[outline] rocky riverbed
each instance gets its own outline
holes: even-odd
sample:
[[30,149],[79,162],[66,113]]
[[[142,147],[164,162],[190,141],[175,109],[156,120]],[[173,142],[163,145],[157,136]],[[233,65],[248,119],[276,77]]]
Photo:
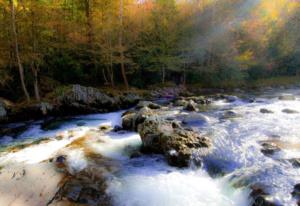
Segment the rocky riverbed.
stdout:
[[[300,88],[282,89],[271,89],[249,93],[237,90],[234,94],[215,94],[203,96],[175,96],[165,99],[159,98],[155,101],[141,101],[133,108],[112,113],[98,114],[16,123],[2,126],[0,142],[0,205],[84,205],[149,206],[187,205],[194,206],[250,206],[281,205],[294,206],[299,205],[300,161],[300,128],[298,124],[300,120]],[[87,101],[71,95],[80,104]],[[89,96],[90,105],[96,100]]]

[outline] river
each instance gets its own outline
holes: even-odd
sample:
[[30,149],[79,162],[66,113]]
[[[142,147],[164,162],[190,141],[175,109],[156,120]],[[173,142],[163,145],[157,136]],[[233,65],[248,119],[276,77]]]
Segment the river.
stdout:
[[[133,132],[114,132],[108,129],[121,124],[121,115],[124,111],[114,113],[79,116],[63,122],[57,127],[50,130],[41,130],[41,121],[28,123],[26,130],[13,137],[7,135],[0,138],[0,205],[66,205],[62,199],[59,203],[50,200],[55,196],[65,176],[63,172],[57,168],[57,160],[52,160],[60,156],[65,158],[66,166],[65,170],[73,176],[89,168],[93,170],[92,175],[100,174],[106,183],[103,191],[109,199],[110,204],[118,206],[251,206],[253,201],[250,197],[251,187],[258,184],[268,194],[267,199],[280,205],[297,206],[297,201],[292,195],[295,185],[300,182],[300,168],[293,165],[293,160],[300,158],[300,112],[300,93],[300,89],[270,89],[262,92],[237,94],[231,101],[219,100],[214,101],[200,113],[205,116],[203,121],[189,125],[213,140],[213,151],[203,159],[202,167],[192,166],[184,169],[168,166],[163,156],[157,155],[139,155],[133,156],[138,150],[142,143],[138,134]],[[273,151],[262,146],[279,145],[280,149]],[[174,115],[186,113],[179,108],[173,108]],[[278,97],[293,95],[295,99],[285,100]],[[97,177],[85,181],[89,186],[97,180]],[[227,112],[235,114],[230,119],[223,116]],[[91,201],[90,205],[97,204]],[[10,127],[17,126],[13,123]],[[99,130],[102,124],[103,128]]]

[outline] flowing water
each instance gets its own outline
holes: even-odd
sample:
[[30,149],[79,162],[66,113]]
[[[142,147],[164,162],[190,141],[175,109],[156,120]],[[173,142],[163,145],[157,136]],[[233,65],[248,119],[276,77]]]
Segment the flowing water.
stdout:
[[[46,163],[50,159],[61,154],[67,154],[68,171],[73,174],[88,167],[90,159],[88,153],[99,154],[114,165],[115,169],[108,169],[103,173],[107,185],[105,192],[111,199],[112,205],[121,206],[202,206],[247,206],[252,204],[250,186],[259,185],[269,194],[268,199],[282,205],[293,206],[298,204],[291,194],[296,184],[300,182],[300,170],[292,164],[291,159],[300,158],[300,113],[284,113],[284,109],[300,110],[300,88],[290,90],[273,90],[257,94],[254,102],[239,98],[231,102],[227,102],[223,100],[214,101],[209,109],[201,113],[206,116],[204,123],[191,125],[211,138],[214,144],[212,153],[203,159],[204,165],[200,168],[194,167],[183,169],[168,166],[163,157],[159,155],[145,155],[129,158],[142,144],[139,135],[132,132],[99,132],[99,125],[107,125],[111,126],[120,125],[122,111],[113,113],[81,116],[69,120],[54,130],[47,131],[41,130],[41,122],[31,123],[28,129],[14,138],[7,136],[0,138],[0,205],[42,205],[50,200],[55,193],[62,177],[50,168],[51,164]],[[281,149],[269,155],[262,153],[262,142],[276,142]],[[293,94],[297,100],[289,101],[280,100],[278,97],[285,94]],[[230,118],[223,118],[227,110],[238,114]],[[261,113],[260,109],[268,109],[274,113]],[[29,184],[35,185],[35,189],[30,189]],[[51,179],[40,178],[41,174]],[[47,191],[42,194],[39,190]]]

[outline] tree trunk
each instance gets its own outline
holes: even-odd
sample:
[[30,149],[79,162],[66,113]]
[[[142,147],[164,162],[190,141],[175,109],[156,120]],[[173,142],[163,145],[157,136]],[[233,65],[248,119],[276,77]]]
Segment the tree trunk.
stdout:
[[85,11],[87,23],[87,31],[88,43],[91,49],[93,46],[93,26],[92,22],[91,5],[91,0],[85,0]]
[[[209,65],[213,67],[214,65],[214,58],[215,56],[214,51],[214,47],[213,43],[214,39],[212,39],[210,44],[209,55]],[[216,4],[217,6],[216,2],[213,2],[212,8],[211,27],[212,28],[216,28]]]
[[32,50],[34,57],[33,61],[32,59],[31,67],[34,79],[34,89],[35,97],[38,102],[40,102],[41,98],[40,100],[39,86],[38,79],[38,74],[39,68],[38,63],[36,63],[37,49],[36,33],[36,29],[37,29],[35,25],[36,25],[35,20],[35,14],[33,10],[32,13],[32,32]]
[[[95,52],[96,50],[94,40],[94,32],[93,21],[92,0],[85,0],[85,11],[87,28],[87,32],[88,44],[92,60],[92,63],[94,67],[95,71],[98,71],[98,66],[96,52]],[[103,78],[106,79],[106,77]],[[104,75],[103,71],[102,72]]]
[[125,60],[124,54],[123,41],[123,5],[124,7],[123,2],[124,4],[123,0],[120,0],[120,11],[119,16],[120,24],[119,41],[120,59],[120,61],[121,71],[124,83],[127,90],[128,90],[129,86],[127,79],[125,68],[124,60]]
[[102,75],[105,82],[104,84],[107,85],[109,84],[108,80],[105,73],[105,69],[103,67],[102,71]]
[[15,12],[15,7],[13,1],[14,0],[9,0],[11,12],[11,23],[12,31],[14,46],[15,54],[17,61],[21,83],[22,88],[26,98],[28,102],[30,101],[30,97],[28,91],[26,87],[24,75],[24,69],[20,58],[19,51],[18,39],[16,27]]
[[111,86],[114,87],[114,75],[113,64],[113,60],[112,45],[112,40],[110,35],[109,40],[109,48],[110,58],[109,56],[110,60],[109,73],[110,76]]
[[165,84],[165,66],[163,66],[162,69],[162,84]]
[[186,86],[186,65],[184,62],[183,69],[183,85]]
[[35,97],[38,102],[40,102],[41,99],[40,98],[39,90],[38,77],[38,66],[34,64],[34,61],[31,65],[32,70],[34,78],[34,89]]

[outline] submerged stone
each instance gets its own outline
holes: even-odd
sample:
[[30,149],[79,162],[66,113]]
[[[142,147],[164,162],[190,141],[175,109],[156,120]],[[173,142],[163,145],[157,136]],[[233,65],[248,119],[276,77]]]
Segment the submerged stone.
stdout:
[[294,159],[290,159],[289,162],[291,162],[293,166],[293,167],[298,168],[300,168],[300,158],[292,158]]
[[296,99],[294,95],[283,95],[279,97],[279,100],[290,101],[292,101]]
[[269,200],[268,199],[269,194],[267,192],[266,193],[262,187],[255,185],[251,187],[252,191],[250,194],[250,196],[253,200],[253,202],[251,206],[281,206],[279,205],[278,205]]
[[266,155],[268,156],[270,155],[274,155],[275,153],[280,151],[281,149],[276,143],[272,142],[264,142],[260,145],[262,146],[261,152]]
[[289,114],[293,114],[300,113],[298,111],[291,109],[283,109],[282,112],[285,113]]
[[230,111],[225,111],[222,116],[221,118],[224,119],[231,119],[241,117],[241,115],[236,113],[236,112],[229,110]]
[[262,108],[261,110],[260,108],[260,113],[267,114],[274,113],[274,112],[268,109],[264,108]]
[[192,114],[185,115],[182,121],[183,124],[187,124],[196,125],[194,124],[200,125],[206,123],[210,122],[209,121],[209,118],[206,116],[200,113],[190,113]]

